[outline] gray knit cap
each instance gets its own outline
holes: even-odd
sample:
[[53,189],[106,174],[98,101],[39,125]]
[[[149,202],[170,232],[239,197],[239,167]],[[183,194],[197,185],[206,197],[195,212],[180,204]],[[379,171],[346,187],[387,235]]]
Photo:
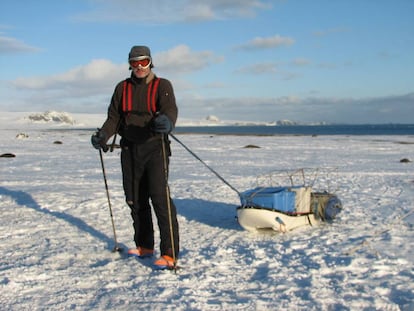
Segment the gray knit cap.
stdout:
[[142,56],[146,56],[151,57],[150,49],[146,46],[133,46],[129,54],[129,60]]

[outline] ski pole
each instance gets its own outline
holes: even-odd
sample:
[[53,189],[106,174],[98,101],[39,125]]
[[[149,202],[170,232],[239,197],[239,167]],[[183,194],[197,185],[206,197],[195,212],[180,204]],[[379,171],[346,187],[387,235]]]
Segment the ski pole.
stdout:
[[99,149],[99,152],[101,164],[103,175],[105,186],[107,198],[110,214],[113,231],[114,238],[115,244],[114,248],[113,248],[112,252],[117,252],[115,251],[121,252],[122,250],[122,248],[118,246],[117,238],[116,233],[113,215],[111,202],[110,199],[109,192],[106,175],[105,171],[103,158],[102,151],[103,150]]
[[239,197],[241,197],[241,193],[234,187],[228,182],[218,173],[212,168],[208,165],[198,156],[192,151],[183,143],[177,138],[172,134],[170,133],[169,135],[177,142],[183,147],[193,156],[198,160],[205,166],[214,174],[223,182],[239,195]]
[[170,192],[168,184],[168,176],[167,157],[166,153],[165,140],[166,136],[162,134],[161,138],[162,142],[162,149],[163,161],[165,180],[166,196],[168,213],[169,221],[170,236],[173,261],[173,268],[176,273],[177,268],[176,261],[177,263],[175,249],[174,237],[174,233],[172,219],[171,207],[170,196]]

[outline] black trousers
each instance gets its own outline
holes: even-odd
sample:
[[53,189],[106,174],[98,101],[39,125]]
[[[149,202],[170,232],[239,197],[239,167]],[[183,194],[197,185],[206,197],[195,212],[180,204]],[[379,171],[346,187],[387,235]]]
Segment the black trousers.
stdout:
[[[133,220],[134,234],[134,239],[137,246],[154,249],[154,233],[150,201],[150,199],[157,219],[160,235],[160,247],[161,255],[173,255],[172,250],[174,246],[175,256],[178,257],[179,249],[179,235],[176,208],[171,198],[167,196],[167,190],[168,184],[166,178],[166,171],[168,173],[168,169],[170,150],[168,141],[164,141],[166,162],[164,161],[163,148],[162,146],[163,142],[161,137],[157,137],[141,144],[135,143],[121,139],[121,162],[123,178],[123,184],[126,200],[131,209],[131,215]],[[164,162],[168,163],[166,168]]]

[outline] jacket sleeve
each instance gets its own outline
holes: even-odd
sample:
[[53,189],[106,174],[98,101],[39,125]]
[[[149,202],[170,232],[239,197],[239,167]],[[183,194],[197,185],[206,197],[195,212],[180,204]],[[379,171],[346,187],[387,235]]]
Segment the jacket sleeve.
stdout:
[[176,104],[176,101],[172,85],[170,81],[166,79],[162,78],[159,85],[158,96],[159,112],[168,116],[168,117],[172,122],[175,127],[177,119],[178,113],[178,108]]
[[122,89],[123,82],[120,82],[116,87],[112,96],[111,102],[108,108],[107,118],[102,127],[101,130],[104,131],[108,139],[115,134],[119,128],[119,123],[121,119],[120,107],[122,98]]

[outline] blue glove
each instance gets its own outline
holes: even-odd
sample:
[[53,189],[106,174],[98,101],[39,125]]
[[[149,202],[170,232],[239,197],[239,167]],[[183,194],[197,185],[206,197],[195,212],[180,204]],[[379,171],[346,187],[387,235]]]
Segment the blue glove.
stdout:
[[156,116],[152,123],[152,124],[151,128],[153,132],[167,134],[171,132],[173,128],[173,125],[170,119],[164,114],[159,114],[161,115]]
[[107,139],[106,134],[104,131],[96,131],[91,137],[91,142],[94,148],[99,150],[100,149],[102,148],[105,153],[108,149],[108,147],[106,144]]

